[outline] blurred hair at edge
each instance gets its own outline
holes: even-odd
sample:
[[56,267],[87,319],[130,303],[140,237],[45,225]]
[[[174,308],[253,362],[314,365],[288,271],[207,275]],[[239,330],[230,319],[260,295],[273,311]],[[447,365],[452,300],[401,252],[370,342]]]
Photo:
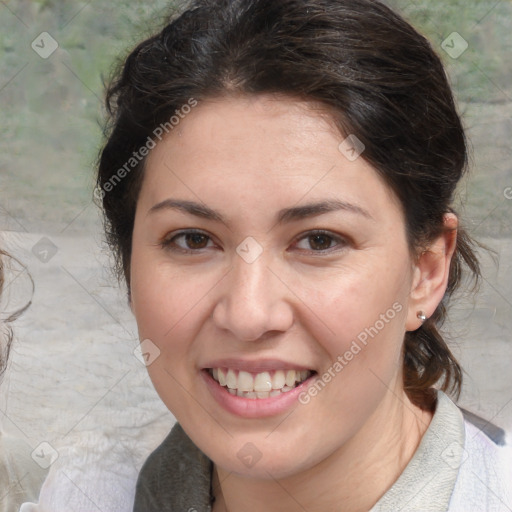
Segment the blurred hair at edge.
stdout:
[[[144,176],[145,157],[109,189],[107,185],[134,153],[153,137],[155,128],[166,122],[192,97],[198,101],[215,98],[272,94],[325,105],[343,138],[354,133],[365,145],[363,157],[381,176],[399,199],[405,215],[408,244],[412,255],[418,256],[444,230],[443,215],[449,212],[456,214],[453,205],[457,184],[467,170],[467,148],[465,135],[443,65],[428,41],[398,15],[379,2],[364,0],[306,0],[241,2],[228,0],[190,2],[188,13],[136,47],[115,74],[107,93],[107,141],[99,156],[96,196],[100,192],[108,240],[116,256],[118,275],[129,283],[133,230],[137,200]],[[482,245],[473,240],[459,223],[446,293],[434,313],[417,330],[405,332],[403,356],[404,388],[411,402],[423,409],[432,409],[435,400],[434,385],[458,398],[462,382],[462,370],[440,331],[450,298],[460,286],[465,272],[474,278],[475,289],[480,277],[480,268],[474,247]]]
[[[26,305],[14,312],[7,315],[7,317],[4,317],[4,312],[2,312],[2,317],[0,335],[0,377],[3,375],[7,368],[8,360],[13,338],[12,330],[9,324],[17,318],[30,306],[31,302],[28,302]],[[0,298],[5,292],[4,288],[5,284],[6,261],[13,258],[8,253],[1,249],[0,250]]]

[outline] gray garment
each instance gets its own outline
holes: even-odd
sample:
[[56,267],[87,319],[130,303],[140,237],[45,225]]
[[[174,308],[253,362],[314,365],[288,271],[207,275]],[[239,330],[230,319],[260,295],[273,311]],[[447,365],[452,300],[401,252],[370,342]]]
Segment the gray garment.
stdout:
[[141,470],[137,483],[134,508],[134,512],[185,512],[192,510],[199,512],[210,512],[211,479],[213,464],[192,442],[177,422],[167,437],[159,447],[148,458]]
[[455,484],[464,452],[465,437],[464,420],[462,413],[443,392],[438,392],[436,409],[431,422],[412,458],[396,482],[380,499],[370,512],[388,512],[409,511],[436,512],[448,510],[451,497]]
[[[409,512],[415,510],[440,512],[448,510],[464,453],[465,433],[464,419],[461,410],[442,392],[438,390],[436,409],[431,422],[414,455],[394,485],[386,492],[370,512],[395,512],[402,510]],[[136,489],[134,512],[180,512],[192,510],[199,512],[209,512],[211,508],[211,479],[213,464],[190,440],[179,424],[176,424],[166,439],[149,457],[140,472]]]
[[23,502],[37,499],[41,487],[47,474],[47,470],[41,468],[31,457],[32,449],[30,445],[23,440],[18,438],[12,437],[0,432],[0,512],[17,512]]

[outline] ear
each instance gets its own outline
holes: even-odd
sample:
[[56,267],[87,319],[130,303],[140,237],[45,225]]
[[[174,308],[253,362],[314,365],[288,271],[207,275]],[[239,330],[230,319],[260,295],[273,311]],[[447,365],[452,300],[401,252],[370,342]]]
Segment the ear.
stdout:
[[406,331],[415,331],[423,324],[417,315],[420,310],[429,318],[434,312],[444,295],[447,287],[451,260],[456,248],[458,218],[452,213],[448,213],[444,215],[444,231],[419,257],[413,268],[413,275],[406,326]]

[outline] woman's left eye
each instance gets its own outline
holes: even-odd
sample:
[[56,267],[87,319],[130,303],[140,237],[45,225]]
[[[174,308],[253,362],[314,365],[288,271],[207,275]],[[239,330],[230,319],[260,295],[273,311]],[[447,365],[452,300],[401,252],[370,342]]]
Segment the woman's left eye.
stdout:
[[347,245],[347,241],[341,237],[325,231],[314,231],[308,233],[300,238],[299,243],[295,244],[298,246],[304,240],[309,247],[303,247],[301,248],[311,252],[319,253],[328,251],[334,247],[342,248]]

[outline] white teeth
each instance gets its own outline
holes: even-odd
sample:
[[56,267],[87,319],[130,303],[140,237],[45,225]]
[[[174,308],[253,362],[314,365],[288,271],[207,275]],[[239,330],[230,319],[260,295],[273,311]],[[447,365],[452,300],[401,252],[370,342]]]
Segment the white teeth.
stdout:
[[244,371],[240,371],[238,375],[237,389],[240,391],[245,391],[249,392],[255,390],[255,380],[250,373]]
[[[222,386],[226,386],[226,376],[224,372],[220,367],[218,370],[218,378],[215,380],[218,380],[219,384]],[[215,372],[213,375],[214,379],[215,379]]]
[[254,390],[257,392],[268,392],[272,390],[272,380],[268,372],[258,373],[254,381]]
[[288,370],[286,373],[286,379],[285,381],[287,386],[294,386],[294,385],[296,381],[296,373],[298,373],[294,370]]
[[307,370],[277,370],[272,372],[268,371],[261,372],[255,375],[245,371],[238,371],[231,369],[213,368],[210,372],[213,377],[221,386],[226,387],[229,392],[240,397],[252,399],[263,399],[276,396],[282,393],[294,389],[296,382],[300,383],[307,379],[312,373]]
[[229,369],[226,376],[226,386],[231,389],[237,389],[237,376],[235,372],[231,369]]
[[284,386],[286,381],[285,372],[281,370],[279,370],[274,373],[272,380],[272,389],[275,390],[279,390]]

